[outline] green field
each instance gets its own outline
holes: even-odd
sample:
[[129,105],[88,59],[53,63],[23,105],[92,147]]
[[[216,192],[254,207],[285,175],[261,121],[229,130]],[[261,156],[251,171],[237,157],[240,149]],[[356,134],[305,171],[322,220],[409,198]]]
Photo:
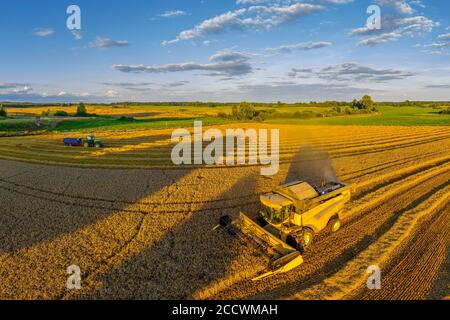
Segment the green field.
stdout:
[[[139,111],[132,107],[128,111],[130,115],[137,111],[142,112],[147,110],[157,114],[152,117],[140,117],[128,119],[110,116],[102,116],[95,118],[56,118],[44,119],[40,128],[35,127],[35,117],[12,119],[0,119],[0,132],[18,132],[42,130],[91,132],[100,131],[158,129],[184,127],[191,127],[194,120],[201,120],[206,125],[224,124],[239,121],[216,117],[219,112],[231,112],[231,107],[223,106],[219,107],[159,106],[139,106]],[[450,126],[450,114],[439,114],[440,110],[427,107],[401,106],[377,106],[378,112],[370,114],[362,114],[342,115],[327,117],[320,117],[309,119],[304,119],[288,116],[296,112],[313,111],[317,113],[323,113],[330,109],[317,107],[297,107],[286,105],[268,108],[276,110],[279,114],[284,114],[284,118],[269,117],[264,123],[277,124],[320,125],[353,125],[420,126]],[[257,110],[267,110],[267,108],[256,107]]]
[[79,120],[71,120],[63,121],[55,127],[54,131],[77,131],[81,132],[100,131],[127,130],[154,129],[174,128],[183,127],[192,127],[194,120],[202,120],[204,125],[210,125],[227,123],[230,122],[224,119],[210,117],[205,117],[201,118],[148,118],[128,120],[126,119],[102,118]]
[[446,126],[450,125],[450,115],[446,114],[438,114],[439,110],[423,107],[403,107],[381,106],[377,106],[378,114],[360,115],[354,115],[324,118],[318,118],[305,120],[301,119],[271,119],[266,121],[269,123],[297,124],[313,125],[364,125],[411,126]]
[[45,120],[41,122],[41,127],[37,128],[35,124],[35,118],[33,117],[34,118],[14,119],[0,119],[0,132],[15,131],[34,131],[38,129],[40,130],[44,130],[49,127],[51,121]]

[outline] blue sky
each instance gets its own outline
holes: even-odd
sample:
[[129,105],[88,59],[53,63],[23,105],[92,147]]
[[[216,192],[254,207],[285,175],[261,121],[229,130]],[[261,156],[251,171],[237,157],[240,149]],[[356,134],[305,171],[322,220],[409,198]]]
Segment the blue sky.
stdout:
[[[1,3],[0,36],[2,47],[0,54],[0,101],[76,102],[153,101],[271,101],[350,100],[367,93],[379,100],[391,101],[414,100],[450,100],[450,2],[438,0],[308,0],[176,0],[90,1],[16,0]],[[81,30],[75,32],[67,29],[67,6],[77,4],[81,10]],[[381,10],[381,29],[373,30],[367,27],[368,5],[377,5]]]

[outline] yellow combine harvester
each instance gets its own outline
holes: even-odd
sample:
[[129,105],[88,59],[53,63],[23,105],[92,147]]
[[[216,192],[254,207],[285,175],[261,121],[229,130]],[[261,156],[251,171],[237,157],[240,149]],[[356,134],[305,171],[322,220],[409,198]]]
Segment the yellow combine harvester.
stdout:
[[260,212],[256,222],[241,212],[238,219],[233,220],[228,216],[221,217],[219,226],[226,228],[229,234],[241,236],[249,239],[269,260],[269,271],[253,279],[258,280],[274,274],[283,273],[291,270],[303,263],[302,254],[305,248],[313,241],[314,235],[327,227],[333,232],[339,231],[341,224],[339,213],[351,197],[351,187],[342,183],[334,182],[323,183],[320,187],[314,186],[302,180],[277,187],[273,192],[261,196],[260,200],[264,210]]

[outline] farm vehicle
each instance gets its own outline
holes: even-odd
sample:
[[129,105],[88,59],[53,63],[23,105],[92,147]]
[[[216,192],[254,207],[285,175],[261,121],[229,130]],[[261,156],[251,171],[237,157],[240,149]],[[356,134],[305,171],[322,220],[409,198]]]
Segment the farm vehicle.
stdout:
[[306,247],[311,244],[316,234],[327,228],[332,232],[338,231],[341,226],[340,212],[346,203],[350,201],[352,191],[350,186],[336,182],[330,182],[324,183],[320,186],[315,186],[303,181],[298,181],[279,186],[273,192],[261,195],[260,201],[263,208],[255,222],[243,213],[236,219],[226,216],[221,217],[218,226],[226,229],[230,235],[237,236],[247,239],[269,260],[269,271],[252,280],[259,280],[271,275],[290,271],[303,263],[302,255]]
[[96,139],[93,135],[89,135],[85,138],[87,139],[75,138],[65,138],[63,141],[64,145],[69,146],[76,147],[80,147],[82,146],[86,148],[100,148],[104,147],[104,145],[102,141],[98,139]]

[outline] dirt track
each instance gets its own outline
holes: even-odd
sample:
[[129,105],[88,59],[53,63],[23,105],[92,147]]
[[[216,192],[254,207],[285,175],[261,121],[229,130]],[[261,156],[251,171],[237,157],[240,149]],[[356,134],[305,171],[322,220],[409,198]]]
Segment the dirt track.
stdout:
[[[252,282],[248,279],[264,269],[265,263],[252,248],[231,238],[223,232],[211,232],[220,215],[258,211],[258,194],[270,190],[284,180],[290,168],[288,159],[298,148],[299,142],[289,136],[284,139],[282,154],[287,158],[278,176],[272,179],[260,177],[258,167],[170,170],[80,169],[0,160],[0,289],[0,298],[58,298],[151,298],[155,299],[178,298],[209,299],[213,298],[334,299],[362,298],[367,299],[399,299],[443,298],[449,295],[447,267],[449,254],[450,128],[433,128],[391,129],[381,133],[374,129],[343,129],[343,135],[330,140],[332,133],[311,131],[309,139],[330,153],[339,178],[358,184],[358,191],[344,213],[345,218],[342,230],[335,234],[321,233],[304,255],[305,264],[290,273],[273,277],[263,282]],[[366,267],[376,263],[383,269],[382,290],[372,291],[365,289]],[[72,264],[79,265],[82,271],[82,290],[69,292],[66,287],[66,268]],[[0,141],[0,153],[10,147]]]

